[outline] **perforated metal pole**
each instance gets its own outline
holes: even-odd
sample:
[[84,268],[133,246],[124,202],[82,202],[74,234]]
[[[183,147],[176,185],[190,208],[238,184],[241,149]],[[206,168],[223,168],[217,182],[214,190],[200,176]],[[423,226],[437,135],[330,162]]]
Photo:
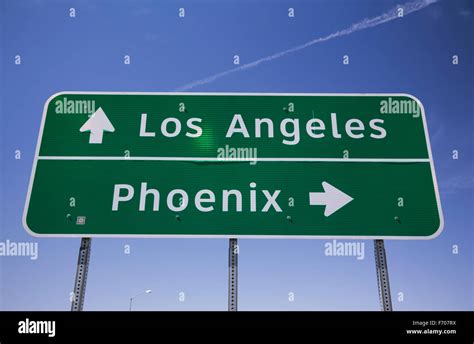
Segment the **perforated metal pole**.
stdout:
[[392,311],[392,304],[388,272],[387,261],[383,240],[374,240],[374,252],[376,264],[377,280],[378,284],[379,296],[382,311]]
[[83,308],[86,286],[88,270],[90,258],[91,246],[91,238],[82,238],[80,247],[79,252],[76,275],[74,289],[74,293],[71,306],[71,311],[82,311]]
[[228,311],[237,311],[237,306],[238,284],[238,248],[237,239],[231,238],[229,241],[229,279],[228,286],[229,284],[228,299]]

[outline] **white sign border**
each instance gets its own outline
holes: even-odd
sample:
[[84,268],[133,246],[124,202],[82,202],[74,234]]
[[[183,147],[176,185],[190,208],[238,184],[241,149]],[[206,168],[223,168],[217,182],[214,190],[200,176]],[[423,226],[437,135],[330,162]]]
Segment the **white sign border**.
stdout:
[[[439,236],[443,230],[444,226],[444,221],[434,163],[423,104],[418,98],[410,94],[402,93],[250,93],[228,92],[126,92],[74,91],[61,91],[50,96],[45,103],[35,153],[22,219],[23,227],[28,233],[34,237],[75,238],[91,237],[114,238],[201,238],[206,239],[214,238],[227,239],[231,238],[244,239],[335,239],[345,240],[347,239],[356,240],[428,240],[433,239]],[[63,94],[65,95],[74,94],[99,95],[174,95],[197,96],[225,96],[229,95],[238,96],[344,96],[354,96],[403,97],[407,97],[417,102],[421,110],[425,137],[428,153],[431,172],[436,197],[438,213],[440,224],[436,232],[428,236],[347,236],[289,235],[231,235],[227,234],[221,235],[168,235],[156,234],[152,235],[132,234],[123,234],[119,235],[109,234],[42,234],[34,232],[28,227],[26,219],[27,217],[31,193],[37,165],[39,158],[39,153],[48,106],[52,99]]]

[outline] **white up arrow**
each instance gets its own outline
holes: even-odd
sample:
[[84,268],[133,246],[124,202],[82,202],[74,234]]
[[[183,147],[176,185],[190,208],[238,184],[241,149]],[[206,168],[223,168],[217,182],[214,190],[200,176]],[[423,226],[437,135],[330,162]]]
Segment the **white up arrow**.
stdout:
[[103,132],[105,131],[114,133],[115,129],[103,110],[100,106],[99,109],[95,111],[92,115],[84,124],[80,129],[80,132],[85,132],[90,131],[89,144],[101,144],[103,137]]
[[324,214],[327,218],[329,216],[353,200],[353,198],[343,192],[330,184],[326,182],[321,182],[325,192],[309,192],[309,201],[310,205],[326,205],[325,209]]

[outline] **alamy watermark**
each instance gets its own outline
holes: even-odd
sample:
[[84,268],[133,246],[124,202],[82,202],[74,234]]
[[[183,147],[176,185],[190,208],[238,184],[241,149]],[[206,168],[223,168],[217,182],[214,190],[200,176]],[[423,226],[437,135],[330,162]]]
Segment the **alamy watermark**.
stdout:
[[71,100],[66,97],[62,97],[64,98],[56,100],[54,104],[55,106],[55,112],[58,114],[93,114],[96,110],[95,100]]
[[8,239],[3,242],[0,242],[0,256],[19,256],[30,257],[31,260],[36,260],[38,257],[38,242],[17,242],[11,241]]
[[225,161],[250,161],[251,166],[257,164],[257,148],[245,147],[232,147],[228,145],[223,146],[225,147],[219,147],[217,150],[217,156],[218,160]]
[[365,243],[361,242],[340,242],[336,240],[331,240],[333,241],[325,243],[324,247],[325,249],[324,254],[327,256],[351,256],[356,257],[357,260],[363,260],[365,257]]
[[56,331],[56,321],[37,321],[26,318],[26,319],[18,323],[18,334],[45,334],[49,337],[55,337]]
[[419,117],[421,113],[421,108],[417,101],[413,99],[393,99],[391,96],[386,99],[380,101],[380,114],[407,114],[411,115],[415,118]]

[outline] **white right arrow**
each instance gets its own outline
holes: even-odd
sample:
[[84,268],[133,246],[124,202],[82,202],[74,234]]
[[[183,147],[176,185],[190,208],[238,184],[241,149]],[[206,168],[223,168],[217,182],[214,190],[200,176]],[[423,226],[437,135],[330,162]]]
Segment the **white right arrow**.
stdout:
[[326,182],[321,182],[325,192],[309,192],[309,201],[310,205],[326,205],[325,209],[324,214],[327,218],[329,216],[353,200],[353,198],[348,195],[330,184]]

